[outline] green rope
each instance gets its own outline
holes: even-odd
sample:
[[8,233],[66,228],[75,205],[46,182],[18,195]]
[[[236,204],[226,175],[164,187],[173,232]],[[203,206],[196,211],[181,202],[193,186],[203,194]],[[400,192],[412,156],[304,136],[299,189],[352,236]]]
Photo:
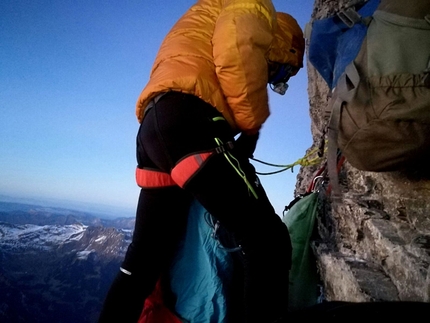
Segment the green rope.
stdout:
[[[234,169],[237,173],[244,181],[248,188],[248,189],[257,200],[258,196],[254,189],[246,177],[246,175],[241,168],[240,165],[239,161],[228,151],[224,151],[223,154],[226,159]],[[222,146],[223,142],[218,138],[214,138],[218,146]],[[237,167],[236,164],[235,166],[232,160],[233,160],[237,163]]]
[[323,159],[322,157],[315,157],[311,158],[311,156],[317,153],[319,149],[320,148],[314,148],[302,158],[300,158],[295,162],[291,164],[285,165],[281,165],[268,163],[255,158],[250,158],[253,160],[260,163],[270,166],[283,168],[283,169],[276,171],[264,173],[259,172],[255,172],[260,175],[270,175],[275,174],[291,169],[291,172],[294,172],[294,167],[299,165],[304,167],[308,166],[317,165],[321,163]]

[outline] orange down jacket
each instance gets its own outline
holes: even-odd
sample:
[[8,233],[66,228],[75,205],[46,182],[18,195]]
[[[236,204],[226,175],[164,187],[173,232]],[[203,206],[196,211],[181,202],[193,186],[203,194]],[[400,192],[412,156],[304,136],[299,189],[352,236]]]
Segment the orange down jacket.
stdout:
[[141,93],[137,103],[136,112],[138,120],[142,121],[145,108],[153,98],[162,92],[179,91],[197,96],[220,111],[236,133],[243,132],[253,133],[259,129],[269,115],[267,87],[268,77],[268,61],[290,64],[298,68],[295,73],[303,66],[304,41],[302,31],[293,16],[283,13],[277,13],[270,0],[198,0],[177,22],[166,36],[160,48],[152,68],[149,81]]

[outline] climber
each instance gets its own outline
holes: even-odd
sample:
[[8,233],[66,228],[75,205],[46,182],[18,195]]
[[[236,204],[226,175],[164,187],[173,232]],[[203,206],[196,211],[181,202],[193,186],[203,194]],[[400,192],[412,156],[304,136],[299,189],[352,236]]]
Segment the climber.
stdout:
[[109,290],[98,322],[137,322],[146,298],[153,290],[161,273],[166,271],[184,232],[191,200],[196,199],[235,236],[243,255],[244,277],[243,322],[274,322],[285,315],[288,299],[288,273],[291,263],[291,245],[288,230],[274,210],[249,161],[254,152],[262,125],[269,115],[267,83],[277,92],[284,95],[288,79],[296,74],[302,66],[304,47],[303,33],[295,19],[288,14],[276,12],[271,0],[198,0],[177,22],[164,39],[152,69],[149,81],[141,93],[137,103],[136,112],[140,127],[137,134],[137,159],[136,180],[141,189],[136,212],[136,222],[132,240],[120,269]]

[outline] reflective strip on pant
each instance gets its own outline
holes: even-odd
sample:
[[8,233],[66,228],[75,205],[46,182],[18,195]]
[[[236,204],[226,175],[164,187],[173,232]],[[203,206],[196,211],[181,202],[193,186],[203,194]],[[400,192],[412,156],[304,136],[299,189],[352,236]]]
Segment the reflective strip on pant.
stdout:
[[180,161],[173,169],[171,173],[171,176],[176,183],[182,188],[183,188],[185,184],[198,170],[202,165],[214,152],[207,152],[205,153],[195,154],[187,157]]
[[175,186],[177,185],[173,180],[170,174],[155,170],[147,169],[136,168],[136,181],[138,186],[142,188],[154,188],[171,186]]

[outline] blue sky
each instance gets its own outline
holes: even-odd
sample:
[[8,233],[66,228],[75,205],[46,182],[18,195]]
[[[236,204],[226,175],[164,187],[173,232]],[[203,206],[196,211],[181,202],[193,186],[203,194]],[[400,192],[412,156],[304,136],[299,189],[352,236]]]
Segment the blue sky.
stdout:
[[[162,40],[173,24],[194,2],[193,0],[167,1],[132,0],[128,1],[74,0],[1,0],[0,8],[0,194],[18,197],[49,198],[99,204],[126,209],[123,215],[133,216],[139,190],[135,183],[135,138],[138,126],[134,113],[135,104],[140,92],[147,82],[152,64]],[[254,157],[275,164],[290,164],[303,156],[311,141],[306,68],[290,80],[290,87],[285,96],[270,94],[271,115],[262,130]],[[299,166],[293,172],[287,171],[274,175],[263,175],[259,177],[279,215],[292,198]],[[275,0],[276,10],[291,13],[303,28],[310,19],[314,0]],[[278,170],[256,163],[257,171],[264,172]]]

